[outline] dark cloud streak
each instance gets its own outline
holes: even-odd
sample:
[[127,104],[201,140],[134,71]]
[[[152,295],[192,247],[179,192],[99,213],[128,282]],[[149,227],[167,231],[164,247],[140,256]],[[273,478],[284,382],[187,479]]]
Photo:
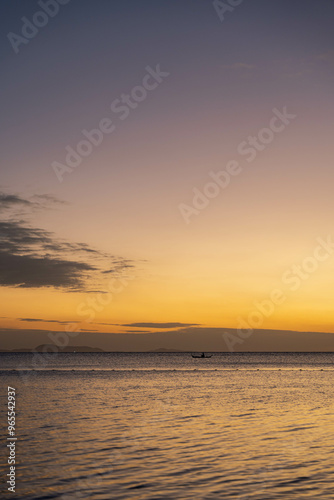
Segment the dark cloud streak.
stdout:
[[24,322],[37,322],[48,323],[67,324],[78,323],[78,321],[65,321],[53,320],[43,319],[37,318],[39,319],[33,318],[17,318],[17,320]]
[[13,255],[4,252],[0,252],[0,285],[7,286],[17,286],[23,288],[50,287],[61,288],[83,288],[83,280],[87,272],[95,270],[95,268],[88,264],[80,262],[61,260],[44,257],[40,258],[31,256]]
[[200,326],[199,324],[193,324],[174,322],[170,322],[168,323],[135,323],[118,325],[118,326],[148,328],[162,328],[160,329],[168,328],[172,328]]
[[20,210],[23,206],[25,215],[32,211],[36,206],[53,205],[59,201],[50,195],[32,197],[32,201],[24,199],[17,195],[0,193],[0,206],[5,212],[8,208],[13,210],[0,223],[0,286],[27,288],[34,288],[49,287],[74,292],[96,292],[96,284],[92,287],[92,280],[96,279],[103,280],[106,273],[121,273],[125,268],[134,267],[132,261],[101,252],[84,243],[72,243],[60,240],[52,233],[46,230],[33,227],[23,220],[18,219],[13,216],[21,215]]

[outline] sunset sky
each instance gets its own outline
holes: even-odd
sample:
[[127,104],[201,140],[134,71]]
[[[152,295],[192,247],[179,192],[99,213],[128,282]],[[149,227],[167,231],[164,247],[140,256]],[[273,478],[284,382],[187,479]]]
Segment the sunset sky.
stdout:
[[[4,346],[18,329],[28,338],[32,331],[63,331],[70,322],[91,335],[87,340],[92,346],[97,333],[136,333],[219,328],[239,329],[244,321],[253,328],[334,333],[334,256],[333,185],[334,47],[333,26],[334,4],[331,0],[247,0],[223,13],[214,2],[199,0],[135,0],[63,1],[55,15],[35,16],[43,10],[37,1],[6,0],[1,3],[2,63],[2,134],[0,274],[1,329]],[[214,174],[224,176],[235,165],[226,185],[212,185]],[[83,151],[76,159],[78,166],[66,164],[68,151]],[[21,18],[43,22],[36,32]],[[90,134],[90,144],[87,135],[102,124],[108,132]]]

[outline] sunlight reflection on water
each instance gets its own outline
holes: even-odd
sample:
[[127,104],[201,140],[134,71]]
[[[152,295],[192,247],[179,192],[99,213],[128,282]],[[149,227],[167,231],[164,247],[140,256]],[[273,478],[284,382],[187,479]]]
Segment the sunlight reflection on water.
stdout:
[[[28,499],[57,498],[130,499],[260,499],[332,499],[331,479],[334,471],[332,456],[334,443],[332,385],[334,355],[217,355],[209,360],[192,360],[189,355],[156,354],[130,355],[92,354],[60,355],[49,363],[46,370],[35,372],[24,384],[24,378],[12,370],[23,360],[28,369],[30,353],[17,356],[1,354],[3,387],[10,385],[17,388],[18,458],[17,498]],[[6,395],[4,389],[1,394],[1,407],[4,408]],[[6,467],[1,466],[1,478],[5,477]],[[6,420],[2,413],[1,424]]]

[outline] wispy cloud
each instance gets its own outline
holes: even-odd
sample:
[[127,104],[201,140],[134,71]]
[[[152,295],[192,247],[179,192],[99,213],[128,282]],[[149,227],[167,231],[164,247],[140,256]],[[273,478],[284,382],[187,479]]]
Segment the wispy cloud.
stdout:
[[63,325],[65,324],[74,323],[78,323],[78,321],[63,321],[46,319],[42,319],[38,318],[39,319],[33,318],[17,318],[17,320],[24,322],[34,322],[51,323],[55,323]]
[[117,325],[120,326],[131,327],[140,328],[160,328],[162,329],[188,327],[197,326],[201,326],[198,324],[193,324],[176,322],[160,323],[146,323],[142,322],[144,323],[136,323]]
[[28,206],[30,207],[34,205],[31,201],[24,199],[17,195],[11,194],[0,193],[0,208],[2,209],[11,207],[16,206]]
[[54,209],[67,204],[68,203],[61,200],[50,194],[38,195],[34,195],[29,197],[25,197],[19,194],[0,192],[0,208],[3,217],[6,215],[11,217],[20,216],[27,216],[36,211],[48,209],[46,210]]

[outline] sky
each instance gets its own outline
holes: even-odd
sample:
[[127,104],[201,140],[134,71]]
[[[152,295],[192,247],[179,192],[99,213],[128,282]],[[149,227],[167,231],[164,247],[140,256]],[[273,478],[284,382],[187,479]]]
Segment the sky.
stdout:
[[[333,26],[334,5],[331,0],[257,1],[142,0],[4,0],[1,4],[0,338],[4,348],[35,347],[35,334],[73,330],[84,333],[86,345],[97,345],[97,339],[108,339],[102,335],[201,332],[203,338],[219,331],[222,351],[242,338],[244,349],[259,349],[251,340],[242,337],[246,330],[287,330],[301,350],[306,337],[292,332],[334,332],[333,285],[334,283],[333,177],[332,165],[334,39]],[[320,349],[333,350],[332,335]],[[319,343],[315,335],[309,347],[318,351]],[[235,340],[224,337],[224,331],[235,331]],[[100,348],[111,343],[98,341]]]

